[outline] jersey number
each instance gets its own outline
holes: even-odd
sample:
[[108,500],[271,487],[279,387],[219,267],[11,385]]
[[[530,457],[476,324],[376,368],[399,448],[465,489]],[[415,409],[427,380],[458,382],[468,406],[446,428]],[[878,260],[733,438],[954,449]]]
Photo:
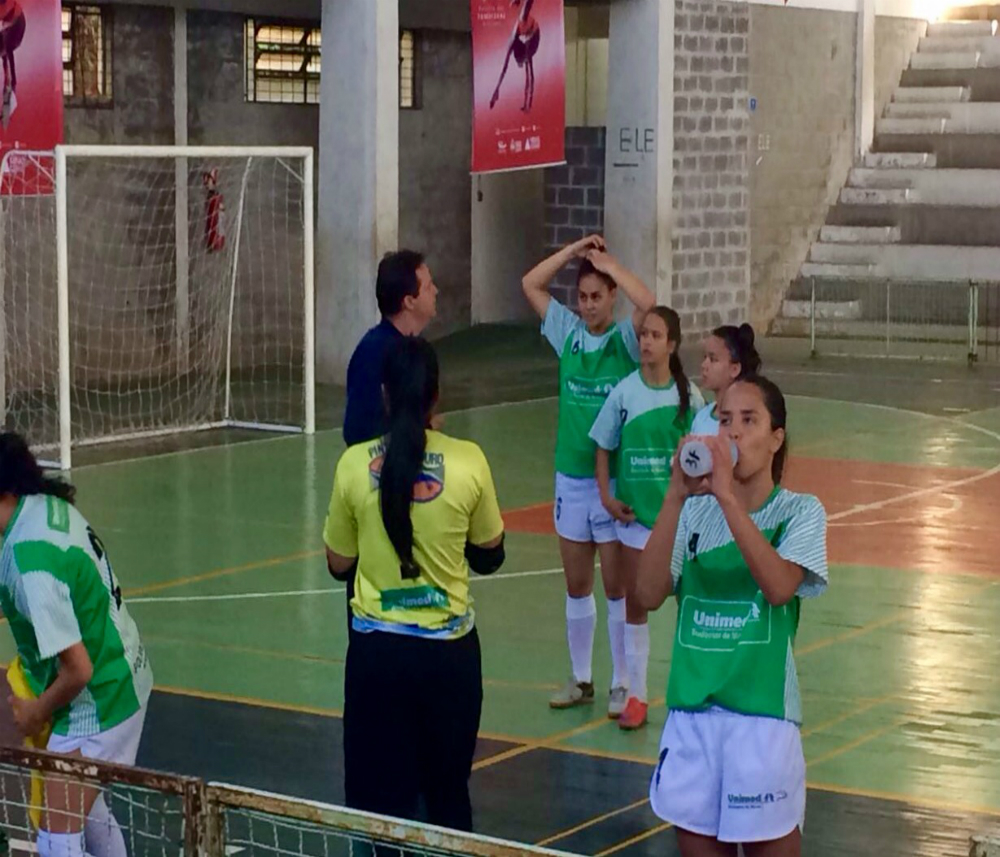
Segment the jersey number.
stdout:
[[[105,560],[107,553],[103,543],[91,527],[88,526],[87,531],[88,537],[95,553],[99,561]],[[120,609],[122,605],[122,591],[120,586],[116,586],[110,560],[106,560],[108,571],[110,592],[114,600],[117,608]]]

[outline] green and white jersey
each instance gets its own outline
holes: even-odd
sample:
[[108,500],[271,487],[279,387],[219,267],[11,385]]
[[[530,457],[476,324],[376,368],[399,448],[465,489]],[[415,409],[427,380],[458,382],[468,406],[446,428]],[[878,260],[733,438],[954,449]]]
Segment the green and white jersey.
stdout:
[[10,625],[29,684],[38,696],[57,679],[59,653],[82,641],[93,664],[93,678],[69,706],[53,714],[53,733],[71,738],[99,734],[127,720],[148,701],[153,682],[149,661],[135,624],[122,601],[121,590],[100,539],[73,505],[47,494],[22,497],[5,534],[0,561],[0,605]]
[[711,436],[719,434],[720,423],[716,411],[716,402],[711,404],[703,405],[696,415],[691,426],[690,435]]
[[711,496],[690,497],[685,503],[679,521],[671,567],[678,604],[677,627],[666,702],[671,709],[698,711],[717,706],[743,714],[773,717],[801,724],[802,709],[793,649],[800,613],[800,599],[819,596],[827,587],[826,512],[817,498],[776,487],[763,506],[749,516],[781,557],[806,569],[806,577],[793,600],[780,607],[773,607],[764,596],[750,572],[716,499]]
[[632,508],[639,523],[652,529],[669,485],[673,456],[681,439],[688,434],[696,411],[704,405],[700,391],[691,384],[689,406],[682,418],[680,411],[680,398],[676,384],[672,381],[662,388],[647,385],[640,369],[625,378],[608,396],[590,432],[591,439],[601,448],[608,451],[618,450],[616,498]]
[[631,318],[618,322],[600,337],[590,333],[581,318],[554,299],[550,299],[549,305],[542,327],[543,334],[560,357],[559,408],[555,468],[558,473],[575,478],[592,478],[595,473],[596,446],[589,436],[590,430],[605,400],[620,380],[636,369],[639,357],[639,342]]

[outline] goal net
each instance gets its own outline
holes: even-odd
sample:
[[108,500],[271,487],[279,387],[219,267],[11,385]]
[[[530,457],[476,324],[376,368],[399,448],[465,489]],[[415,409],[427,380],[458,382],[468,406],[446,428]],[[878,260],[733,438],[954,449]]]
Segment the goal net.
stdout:
[[48,153],[8,152],[0,166],[0,376],[5,428],[23,433],[47,462],[68,468],[74,446],[220,427],[310,432],[314,431],[313,322],[313,157],[310,148],[64,147]]

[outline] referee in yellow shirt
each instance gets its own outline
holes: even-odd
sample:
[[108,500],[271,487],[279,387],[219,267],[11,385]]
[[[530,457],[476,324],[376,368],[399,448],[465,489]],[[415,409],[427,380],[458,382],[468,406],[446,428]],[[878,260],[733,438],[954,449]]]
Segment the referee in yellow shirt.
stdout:
[[404,338],[388,352],[383,379],[388,409],[388,433],[383,439],[349,447],[338,463],[324,534],[329,568],[340,579],[357,567],[355,594],[352,601],[354,636],[348,650],[345,679],[344,741],[346,801],[350,807],[401,818],[416,818],[421,796],[429,823],[461,830],[473,829],[468,785],[482,708],[481,654],[469,589],[469,570],[490,575],[504,563],[503,525],[489,464],[477,444],[452,438],[428,428],[438,399],[438,362],[432,346],[421,338]]

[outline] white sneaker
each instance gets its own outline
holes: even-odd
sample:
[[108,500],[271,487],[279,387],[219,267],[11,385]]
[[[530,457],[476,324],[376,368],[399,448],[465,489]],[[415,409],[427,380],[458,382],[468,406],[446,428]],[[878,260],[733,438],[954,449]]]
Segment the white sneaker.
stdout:
[[608,715],[609,719],[618,719],[622,714],[626,708],[628,697],[628,689],[622,685],[611,688],[609,696]]

